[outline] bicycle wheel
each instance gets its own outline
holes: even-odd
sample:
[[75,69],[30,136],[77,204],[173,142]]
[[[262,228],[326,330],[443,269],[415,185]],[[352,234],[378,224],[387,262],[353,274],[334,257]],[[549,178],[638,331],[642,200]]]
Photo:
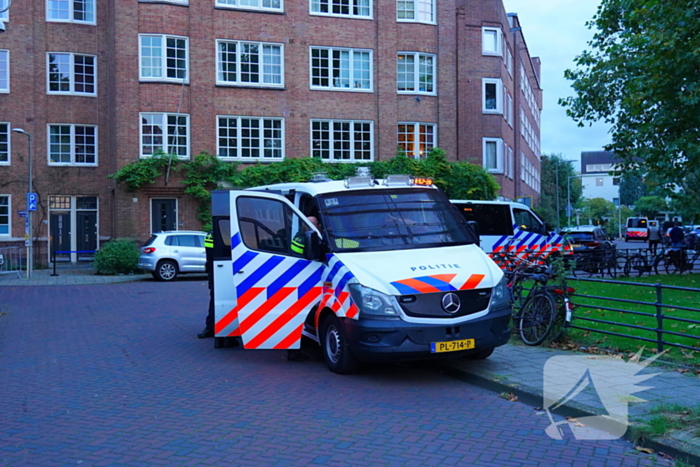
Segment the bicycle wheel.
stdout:
[[636,255],[631,257],[628,263],[629,271],[628,275],[632,275],[636,274],[637,275],[642,276],[644,272],[648,270],[648,265],[646,260],[643,256]]
[[630,272],[628,269],[628,266],[629,262],[627,257],[623,256],[618,256],[616,259],[617,274],[624,276],[628,276]]
[[522,276],[515,280],[511,288],[514,310],[516,312],[521,309],[527,295],[527,294],[523,285],[524,279]]
[[683,268],[684,262],[680,252],[670,252],[665,259],[665,270],[667,274],[672,274],[679,273],[679,274],[683,272]]
[[550,332],[556,315],[557,307],[555,298],[548,292],[535,292],[535,294],[530,296],[523,305],[519,315],[518,329],[522,340],[526,345],[538,345],[543,342]]

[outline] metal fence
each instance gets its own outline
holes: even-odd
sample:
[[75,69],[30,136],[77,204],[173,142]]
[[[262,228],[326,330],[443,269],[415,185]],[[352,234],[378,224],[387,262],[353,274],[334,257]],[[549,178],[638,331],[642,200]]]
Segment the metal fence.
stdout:
[[0,275],[7,274],[17,274],[17,276],[21,278],[21,271],[26,268],[26,261],[25,248],[17,246],[5,247],[0,248]]
[[[571,299],[575,306],[575,310],[570,328],[585,331],[633,339],[637,341],[652,343],[656,345],[658,352],[662,352],[665,346],[676,347],[696,351],[700,349],[700,308],[680,304],[700,304],[700,289],[661,285],[596,279],[570,279],[574,281],[591,282],[620,285],[627,288],[634,287],[630,292],[630,296],[637,298],[647,298],[647,300],[638,300],[574,294]],[[612,320],[616,314],[621,317],[634,317],[634,323]],[[641,331],[642,336],[626,334],[625,329],[633,329]],[[678,330],[682,325],[691,330],[697,329],[696,333]],[[636,310],[624,309],[624,305],[633,305]],[[596,318],[593,311],[599,312]],[[595,323],[603,326],[597,326],[590,324]]]
[[571,264],[571,274],[576,277],[607,277],[611,278],[660,274],[693,273],[700,273],[700,250],[689,248],[673,248],[661,246],[654,251],[647,248],[633,249],[594,249],[575,252],[565,259]]

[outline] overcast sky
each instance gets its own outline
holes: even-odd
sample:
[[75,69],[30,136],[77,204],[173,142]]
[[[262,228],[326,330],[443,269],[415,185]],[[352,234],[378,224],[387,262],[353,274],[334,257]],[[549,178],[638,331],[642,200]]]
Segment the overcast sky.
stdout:
[[541,150],[543,154],[561,153],[564,159],[580,159],[580,152],[600,150],[610,142],[607,125],[598,122],[591,127],[579,128],[557,102],[559,98],[573,95],[573,89],[563,75],[565,70],[574,66],[573,59],[588,48],[587,43],[594,33],[584,25],[595,13],[600,0],[502,0],[507,12],[517,13],[530,54],[534,57],[540,57],[542,62],[541,83],[543,90],[543,103],[541,137]]

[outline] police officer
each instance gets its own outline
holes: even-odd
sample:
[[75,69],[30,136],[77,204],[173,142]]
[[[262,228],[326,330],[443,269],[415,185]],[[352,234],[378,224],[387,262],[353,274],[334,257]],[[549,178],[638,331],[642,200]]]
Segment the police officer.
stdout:
[[209,296],[209,304],[208,313],[205,322],[205,329],[197,335],[198,339],[214,337],[214,322],[215,318],[214,305],[214,277],[213,266],[214,248],[213,235],[211,231],[205,236],[204,243],[206,254],[206,263],[205,268],[208,278]]

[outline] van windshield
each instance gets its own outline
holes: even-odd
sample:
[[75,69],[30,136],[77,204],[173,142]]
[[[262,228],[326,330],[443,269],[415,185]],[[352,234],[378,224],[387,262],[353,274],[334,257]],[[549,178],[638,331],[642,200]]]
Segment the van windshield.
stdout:
[[328,239],[331,250],[336,252],[351,251],[381,251],[403,249],[426,248],[476,243],[476,238],[470,228],[442,192],[434,189],[388,189],[384,190],[368,190],[320,195],[321,222],[324,233]]
[[647,219],[645,218],[628,218],[627,223],[627,227],[630,228],[647,228]]

